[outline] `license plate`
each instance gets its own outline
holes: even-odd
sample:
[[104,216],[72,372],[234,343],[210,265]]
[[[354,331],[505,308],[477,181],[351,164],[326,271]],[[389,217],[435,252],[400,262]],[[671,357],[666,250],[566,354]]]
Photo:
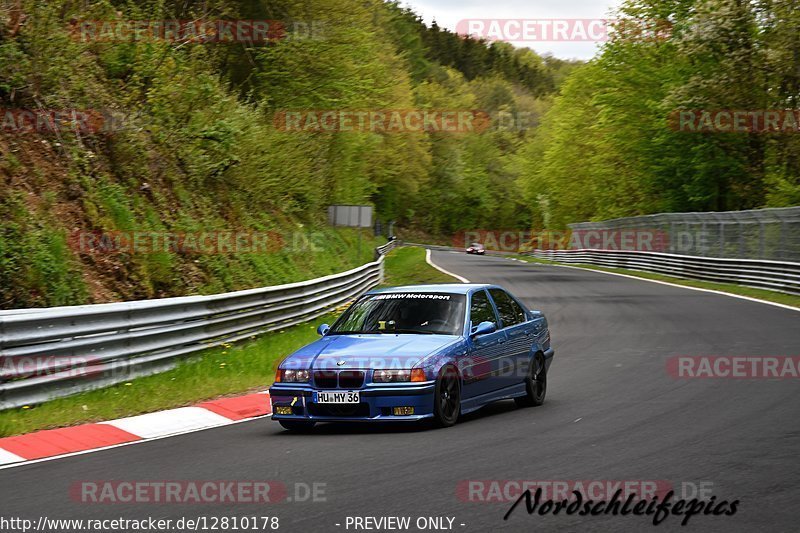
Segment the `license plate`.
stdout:
[[313,400],[315,403],[326,404],[358,404],[360,401],[360,396],[359,392],[350,391],[334,392],[329,392],[313,391]]

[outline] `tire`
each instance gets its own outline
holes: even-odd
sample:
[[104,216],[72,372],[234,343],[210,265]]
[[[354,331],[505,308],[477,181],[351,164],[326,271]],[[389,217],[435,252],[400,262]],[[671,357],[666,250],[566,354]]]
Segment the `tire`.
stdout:
[[517,405],[521,407],[530,407],[539,406],[544,403],[547,389],[546,370],[545,360],[543,354],[537,353],[532,360],[528,373],[525,380],[526,388],[526,396],[513,398]]
[[460,414],[460,397],[461,389],[459,376],[453,367],[448,366],[442,369],[436,383],[434,397],[434,421],[438,427],[449,427],[454,425],[457,421]]
[[311,430],[315,425],[315,421],[289,420],[279,420],[280,425],[287,430],[297,432],[306,432]]

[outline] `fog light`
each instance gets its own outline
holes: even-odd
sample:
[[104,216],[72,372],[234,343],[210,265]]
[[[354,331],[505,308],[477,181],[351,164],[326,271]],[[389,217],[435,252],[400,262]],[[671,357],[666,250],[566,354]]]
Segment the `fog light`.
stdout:
[[279,415],[291,415],[292,413],[292,407],[288,406],[275,406],[275,413]]
[[413,415],[415,411],[414,407],[409,406],[405,406],[403,407],[394,407],[393,410],[393,416]]

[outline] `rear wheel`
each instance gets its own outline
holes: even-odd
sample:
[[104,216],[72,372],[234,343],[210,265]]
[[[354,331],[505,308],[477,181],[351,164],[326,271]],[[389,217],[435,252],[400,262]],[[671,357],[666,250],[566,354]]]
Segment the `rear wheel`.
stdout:
[[458,374],[453,367],[445,367],[441,372],[436,383],[434,398],[434,418],[438,426],[443,427],[449,427],[455,424],[460,414],[460,386]]
[[514,398],[517,405],[521,407],[541,406],[544,402],[547,388],[545,359],[541,353],[537,353],[532,360],[525,382],[526,386],[526,395]]
[[279,420],[280,425],[286,429],[291,431],[300,432],[305,432],[311,430],[315,425],[315,421],[289,420]]

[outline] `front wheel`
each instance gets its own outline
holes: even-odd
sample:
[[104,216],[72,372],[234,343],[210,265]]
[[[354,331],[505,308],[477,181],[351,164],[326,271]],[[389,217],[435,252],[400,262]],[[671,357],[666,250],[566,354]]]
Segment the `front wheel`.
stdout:
[[460,413],[460,385],[458,375],[454,368],[450,367],[445,367],[441,372],[436,383],[434,398],[434,418],[437,425],[441,427],[449,427],[455,425]]
[[301,432],[305,432],[311,430],[315,425],[315,421],[289,420],[279,420],[280,425],[286,429],[290,431]]
[[547,388],[545,359],[541,353],[537,353],[532,360],[528,374],[525,380],[526,388],[526,395],[514,398],[517,405],[521,407],[541,406],[544,402]]

